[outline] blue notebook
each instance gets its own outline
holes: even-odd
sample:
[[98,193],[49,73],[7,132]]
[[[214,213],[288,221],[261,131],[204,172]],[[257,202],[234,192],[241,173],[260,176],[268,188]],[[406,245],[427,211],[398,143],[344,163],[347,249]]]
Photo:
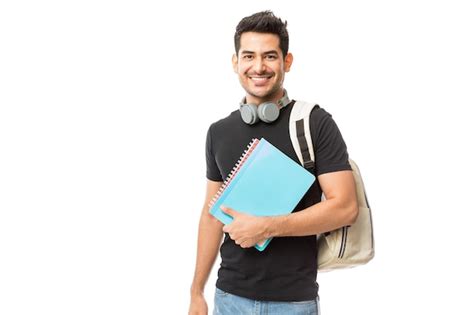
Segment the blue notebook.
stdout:
[[[254,138],[218,192],[210,203],[210,213],[224,224],[232,223],[232,217],[222,212],[219,206],[224,205],[240,212],[260,216],[271,216],[284,215],[292,212],[314,181],[316,177],[263,138],[259,140]],[[268,239],[254,246],[262,252],[272,239]]]

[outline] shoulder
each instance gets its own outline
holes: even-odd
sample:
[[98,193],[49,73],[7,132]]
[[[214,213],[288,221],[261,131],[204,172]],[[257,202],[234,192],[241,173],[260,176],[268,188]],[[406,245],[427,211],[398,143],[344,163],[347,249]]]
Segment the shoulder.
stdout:
[[332,119],[332,115],[324,108],[318,105],[314,107],[310,115],[311,122],[315,122],[318,123],[323,122],[329,119]]
[[320,106],[316,106],[311,112],[309,121],[311,133],[313,137],[313,141],[317,141],[327,136],[331,137],[340,132],[337,124],[333,118],[332,114],[324,108]]
[[[294,114],[297,116],[292,119],[299,119],[297,117],[303,117],[307,116],[311,106],[310,116],[310,120],[316,121],[320,121],[331,117],[331,114],[328,112],[316,102],[311,102],[299,100],[297,101],[293,100],[293,104],[291,106],[291,111],[298,111]],[[299,105],[297,109],[296,105]]]
[[334,121],[331,113],[329,112],[324,108],[319,105],[316,105],[312,110],[310,114],[310,121],[311,125],[315,127],[320,128],[325,125],[334,123]]
[[[309,120],[310,128],[313,132],[319,129],[326,124],[332,120],[332,115],[324,108],[315,102],[299,101],[302,106],[304,103],[304,107],[298,107],[296,117],[302,117],[306,116],[307,118],[309,108],[307,107],[313,106],[309,114]],[[293,105],[292,110],[295,109]]]
[[234,128],[237,124],[238,123],[240,118],[240,114],[239,110],[236,110],[232,112],[227,116],[212,123],[209,128],[209,132],[213,133],[216,132],[222,132],[230,128]]

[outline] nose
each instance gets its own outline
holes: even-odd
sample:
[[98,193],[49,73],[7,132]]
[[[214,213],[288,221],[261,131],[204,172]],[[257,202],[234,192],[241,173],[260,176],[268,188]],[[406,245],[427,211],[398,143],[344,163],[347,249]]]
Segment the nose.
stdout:
[[258,73],[263,73],[265,70],[265,66],[264,59],[260,57],[259,58],[255,58],[254,70]]

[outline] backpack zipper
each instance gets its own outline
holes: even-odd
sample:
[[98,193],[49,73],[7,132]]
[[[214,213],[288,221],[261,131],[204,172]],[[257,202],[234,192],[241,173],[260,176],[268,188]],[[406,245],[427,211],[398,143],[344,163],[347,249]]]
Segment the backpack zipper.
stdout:
[[347,240],[348,228],[350,227],[346,226],[342,228],[342,234],[343,232],[341,243],[340,249],[339,253],[338,258],[342,258],[344,256]]

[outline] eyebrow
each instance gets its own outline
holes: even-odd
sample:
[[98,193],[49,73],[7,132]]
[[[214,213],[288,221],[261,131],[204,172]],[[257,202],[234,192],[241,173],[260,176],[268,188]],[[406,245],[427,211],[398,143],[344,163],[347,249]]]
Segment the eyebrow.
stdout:
[[[267,51],[262,54],[266,55],[273,54],[277,54],[278,56],[278,51],[274,50],[269,50],[271,51]],[[245,50],[240,53],[242,54],[255,54],[255,52],[246,50]]]

